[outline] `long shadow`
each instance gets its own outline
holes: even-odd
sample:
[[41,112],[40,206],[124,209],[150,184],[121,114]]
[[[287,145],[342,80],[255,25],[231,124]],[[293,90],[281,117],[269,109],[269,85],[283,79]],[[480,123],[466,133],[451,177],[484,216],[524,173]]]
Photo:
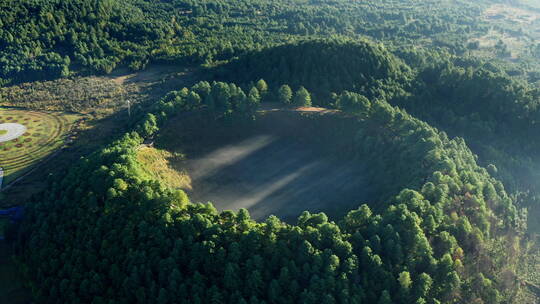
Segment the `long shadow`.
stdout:
[[193,190],[190,194],[193,201],[204,202],[211,201],[220,210],[235,210],[246,208],[254,219],[260,220],[274,214],[287,222],[293,222],[305,210],[312,212],[324,212],[333,217],[343,214],[347,211],[369,200],[372,195],[365,173],[365,165],[354,161],[333,159],[319,152],[312,146],[302,144],[290,138],[278,137],[271,135],[258,135],[242,140],[233,142],[215,150],[206,152],[187,162],[187,168],[193,179]]

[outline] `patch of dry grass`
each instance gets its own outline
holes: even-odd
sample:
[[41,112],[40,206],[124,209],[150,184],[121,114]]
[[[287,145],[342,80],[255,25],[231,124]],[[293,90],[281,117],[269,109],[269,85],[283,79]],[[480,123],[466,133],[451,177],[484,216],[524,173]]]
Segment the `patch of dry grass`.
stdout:
[[145,171],[148,174],[153,178],[161,181],[171,188],[177,189],[192,190],[191,179],[187,172],[180,167],[184,159],[183,155],[169,152],[165,150],[162,150],[151,147],[143,147],[137,151],[137,158],[141,165],[142,164]]
[[28,109],[41,110],[68,111],[84,113],[92,108],[108,107],[122,101],[122,96],[125,92],[121,85],[107,79],[98,77],[79,77],[70,79],[60,79],[52,81],[39,81],[28,83],[24,83],[0,89],[0,102],[5,106],[23,107]]

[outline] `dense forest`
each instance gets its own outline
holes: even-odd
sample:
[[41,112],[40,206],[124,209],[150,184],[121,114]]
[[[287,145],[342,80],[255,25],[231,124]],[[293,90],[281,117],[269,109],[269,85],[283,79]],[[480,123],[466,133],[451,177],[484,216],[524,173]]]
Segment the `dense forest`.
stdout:
[[386,95],[397,94],[403,91],[402,86],[407,83],[412,74],[410,68],[393,55],[382,46],[367,42],[361,42],[339,39],[330,41],[326,40],[312,40],[293,43],[251,52],[228,63],[202,72],[214,74],[216,80],[234,80],[235,82],[248,84],[255,79],[263,79],[273,86],[287,84],[293,87],[304,86],[314,94],[314,103],[323,106],[331,106],[332,98],[331,93],[346,90],[356,91],[365,95],[370,98],[374,97],[379,90],[384,90]]
[[380,47],[367,42],[355,42],[339,40],[318,40],[284,45],[248,53],[226,64],[205,71],[219,80],[232,79],[247,85],[254,79],[264,78],[272,85],[290,84],[294,87],[303,86],[312,91],[315,105],[340,108],[338,93],[344,90],[354,91],[370,99],[382,98],[409,111],[416,116],[445,131],[450,135],[463,137],[481,157],[481,162],[486,166],[495,165],[492,173],[505,181],[512,192],[518,193],[524,206],[536,205],[540,191],[538,180],[538,141],[530,140],[540,133],[540,89],[525,82],[511,77],[498,66],[478,59],[457,57],[446,52],[424,51],[399,51],[395,55]]
[[513,79],[500,69],[487,62],[454,58],[450,60],[433,55],[429,64],[423,65],[418,74],[419,85],[413,89],[413,97],[396,103],[418,117],[446,131],[449,135],[463,137],[480,157],[481,161],[485,166],[494,165],[492,174],[504,180],[510,191],[520,193],[522,203],[527,207],[539,202],[538,151],[540,147],[534,138],[540,133],[540,89],[525,82]]
[[[46,303],[106,303],[111,301],[122,303],[224,302],[229,303],[293,302],[324,303],[428,303],[483,300],[489,303],[498,303],[512,296],[513,281],[500,282],[500,271],[516,262],[512,253],[500,253],[509,248],[519,249],[515,236],[523,232],[524,223],[502,185],[476,164],[475,159],[462,140],[454,140],[382,100],[367,103],[364,111],[357,111],[342,127],[357,132],[357,137],[338,139],[349,143],[349,157],[379,159],[372,175],[389,184],[381,192],[386,193],[405,178],[412,181],[393,198],[374,206],[363,205],[336,221],[330,221],[325,214],[302,213],[295,225],[285,224],[274,216],[262,223],[251,221],[247,211],[218,213],[211,205],[192,204],[183,191],[169,189],[145,175],[135,160],[135,151],[144,139],[159,132],[159,127],[170,117],[201,108],[206,109],[208,119],[227,120],[226,112],[238,120],[253,119],[253,108],[246,94],[234,84],[202,82],[192,88],[171,93],[154,106],[154,111],[145,114],[132,131],[102,150],[81,161],[63,179],[52,181],[51,190],[28,208],[28,216],[19,237],[21,254],[25,257],[29,275],[40,284],[35,286],[36,295]],[[406,167],[391,166],[389,158]],[[381,155],[382,147],[393,147]],[[44,262],[43,256],[55,257]],[[340,99],[351,98],[351,92]],[[251,288],[239,288],[248,283]],[[412,173],[401,177],[400,172]]]
[[[395,47],[428,46],[447,49],[454,54],[465,54],[469,38],[485,34],[490,26],[478,18],[491,1],[444,3],[437,1],[373,1],[353,2],[340,0],[336,1],[266,1],[248,0],[224,1],[214,0],[196,1],[184,0],[151,2],[143,0],[118,1],[114,0],[70,1],[51,0],[21,1],[15,2],[4,0],[0,3],[0,47],[5,50],[0,58],[0,77],[5,82],[55,78],[83,72],[98,73],[109,73],[119,66],[128,66],[135,70],[143,68],[150,62],[176,62],[210,63],[221,60],[227,60],[246,51],[304,37],[346,36],[355,38],[372,37]],[[409,9],[414,2],[414,10]]]
[[[123,69],[137,72],[155,64],[191,68],[198,83],[175,89],[157,99],[134,105],[118,135],[96,151],[49,176],[48,188],[25,203],[24,222],[9,227],[8,239],[12,242],[36,303],[424,303],[515,303],[523,282],[515,271],[526,252],[521,248],[533,231],[527,227],[540,210],[540,88],[537,82],[538,53],[525,52],[518,56],[507,39],[486,48],[485,39],[496,31],[527,38],[526,48],[536,43],[533,33],[485,13],[506,1],[291,0],[165,0],[159,1],[137,0],[0,0],[0,87],[61,78],[66,83],[82,83],[85,75],[104,75]],[[303,212],[294,223],[272,216],[261,222],[251,219],[248,210],[224,211],[191,200],[183,189],[173,189],[151,176],[137,159],[137,152],[143,144],[154,141],[171,120],[192,115],[200,125],[213,124],[228,129],[250,130],[263,120],[265,108],[288,109],[291,118],[313,122],[310,128],[282,130],[290,136],[337,157],[349,160],[355,166],[365,166],[372,193],[369,201],[342,203],[331,214]],[[118,86],[100,84],[91,98],[74,93],[77,99],[47,107],[72,111],[100,104],[102,96],[124,102]],[[526,1],[515,1],[516,8],[540,14],[540,8]],[[327,113],[296,111],[314,106],[329,109]]]

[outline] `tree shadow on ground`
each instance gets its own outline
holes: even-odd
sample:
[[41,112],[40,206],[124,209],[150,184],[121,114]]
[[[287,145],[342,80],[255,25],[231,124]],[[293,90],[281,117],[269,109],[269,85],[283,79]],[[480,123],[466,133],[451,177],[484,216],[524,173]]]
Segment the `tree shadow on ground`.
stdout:
[[232,142],[221,147],[201,154],[187,161],[185,165],[192,178],[193,190],[189,193],[193,202],[212,202],[218,210],[238,210],[245,207],[254,219],[261,220],[274,215],[291,224],[305,210],[312,212],[324,212],[333,217],[339,216],[369,200],[372,195],[365,173],[365,165],[348,160],[333,159],[315,150],[313,146],[302,144],[291,138],[278,137],[274,135],[263,134]]

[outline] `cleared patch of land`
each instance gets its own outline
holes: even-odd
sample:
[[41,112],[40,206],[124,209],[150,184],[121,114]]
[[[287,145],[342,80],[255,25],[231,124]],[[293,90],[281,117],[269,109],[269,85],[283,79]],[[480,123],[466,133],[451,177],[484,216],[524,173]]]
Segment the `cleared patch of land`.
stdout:
[[[162,129],[161,135],[156,142],[156,148],[182,154],[186,157],[170,163],[170,167],[187,172],[191,180],[191,188],[184,187],[193,202],[212,202],[218,210],[238,210],[245,207],[253,218],[260,220],[275,215],[288,222],[294,222],[303,211],[324,212],[331,216],[335,216],[369,201],[372,192],[365,173],[365,165],[353,160],[333,157],[308,139],[288,135],[284,132],[273,132],[272,127],[255,124],[249,127],[230,127],[202,123],[197,125],[179,119],[172,122]],[[302,124],[298,123],[295,127],[302,128]],[[281,115],[275,112],[274,116]]]
[[4,170],[5,175],[4,184],[7,184],[26,172],[32,166],[36,164],[48,156],[63,145],[70,130],[75,121],[79,119],[79,116],[60,113],[47,112],[39,112],[0,108],[0,125],[19,125],[26,128],[25,132],[19,136],[0,142],[0,165]]
[[48,81],[37,81],[12,85],[0,89],[0,105],[45,111],[64,111],[91,114],[100,118],[111,114],[126,107],[126,100],[130,100],[134,104],[147,101],[153,102],[169,91],[191,85],[197,80],[193,76],[193,69],[184,67],[153,65],[143,71],[135,72],[124,69],[120,69],[107,76],[90,76],[66,78]]
[[490,27],[489,31],[483,36],[470,39],[469,42],[478,43],[478,48],[471,51],[476,55],[490,58],[495,56],[507,60],[514,61],[536,56],[536,45],[540,39],[540,13],[530,7],[521,5],[495,4],[488,7],[483,13],[483,19]]
[[83,113],[123,104],[122,96],[126,93],[123,87],[102,77],[78,77],[70,79],[61,79],[50,81],[39,81],[14,85],[0,89],[0,98],[1,104],[5,106],[22,107],[34,110],[61,111],[66,111]]
[[479,55],[490,56],[494,55],[509,59],[516,59],[523,55],[524,53],[529,51],[527,48],[532,41],[531,39],[526,36],[512,34],[499,31],[500,30],[490,29],[486,35],[478,38],[469,39],[469,42],[478,42],[479,48],[474,52]]
[[540,14],[536,12],[529,10],[521,8],[511,6],[503,4],[494,4],[485,10],[484,14],[485,18],[497,20],[498,19],[506,19],[513,22],[517,23],[526,24],[530,24],[539,19],[540,19]]
[[192,190],[190,177],[186,172],[182,170],[182,162],[185,158],[180,154],[172,153],[168,151],[156,149],[156,148],[146,146],[142,146],[137,152],[137,160],[142,164],[145,171],[148,174],[153,178],[161,181],[171,188]]
[[287,221],[294,221],[303,211],[335,213],[354,204],[358,205],[367,199],[368,186],[363,176],[363,168],[352,163],[324,158],[311,148],[287,138],[281,138],[263,134],[232,143],[197,156],[187,162],[186,167],[191,174],[193,181],[192,199],[201,202],[211,201],[220,210],[236,210],[247,208],[254,219],[261,219],[275,215]]

